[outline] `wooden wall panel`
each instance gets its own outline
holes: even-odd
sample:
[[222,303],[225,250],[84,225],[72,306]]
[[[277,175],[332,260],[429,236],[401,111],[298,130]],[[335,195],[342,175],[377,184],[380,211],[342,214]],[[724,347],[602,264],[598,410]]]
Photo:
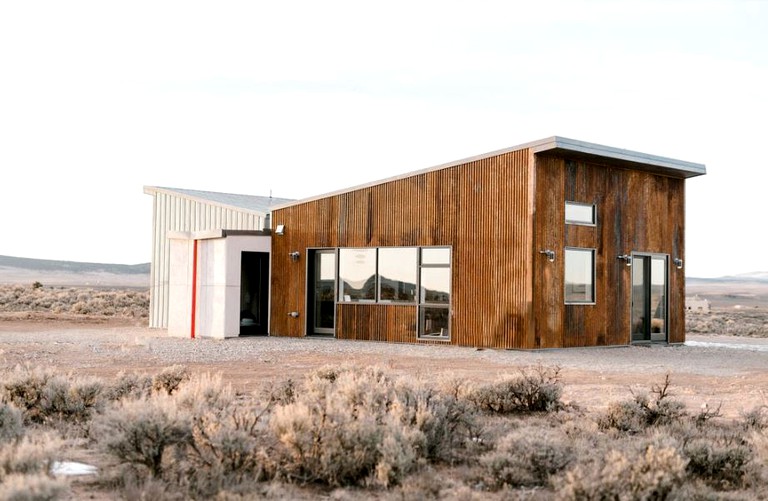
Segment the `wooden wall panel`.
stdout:
[[[630,343],[631,269],[616,256],[636,252],[669,254],[669,342],[684,341],[684,273],[671,264],[675,257],[683,257],[684,213],[684,180],[603,165],[572,161],[554,156],[543,155],[536,158],[536,201],[535,226],[536,248],[552,248],[561,252],[566,247],[596,248],[596,305],[565,305],[563,296],[564,258],[550,264],[544,259],[535,259],[535,275],[536,335],[538,347],[623,345]],[[597,204],[597,227],[565,225],[564,220],[564,200]]]
[[337,312],[338,338],[345,339],[412,343],[417,341],[417,306],[384,306],[373,304],[361,304],[337,304]]
[[[452,247],[452,289],[451,344],[503,348],[529,348],[527,321],[532,302],[530,268],[531,241],[529,177],[529,150],[518,151],[428,172],[280,209],[273,211],[273,226],[286,225],[285,235],[273,237],[272,298],[272,335],[301,336],[306,332],[307,248],[444,245]],[[337,308],[336,334],[339,338],[418,342],[410,330],[396,327],[410,324],[409,309],[415,322],[416,308],[388,305],[357,305],[339,304]],[[301,251],[300,262],[289,261],[288,252]],[[384,325],[395,328],[392,333],[381,334]],[[290,311],[299,311],[299,318],[288,317]]]

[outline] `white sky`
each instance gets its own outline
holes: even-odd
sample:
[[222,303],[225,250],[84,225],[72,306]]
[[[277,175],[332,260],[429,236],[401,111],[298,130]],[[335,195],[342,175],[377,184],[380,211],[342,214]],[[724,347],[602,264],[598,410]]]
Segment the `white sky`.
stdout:
[[0,254],[50,259],[126,263],[148,262],[151,248],[151,198],[142,192],[144,184],[262,195],[301,198],[555,135],[707,164],[708,175],[687,182],[687,276],[711,276],[765,270],[767,169],[765,155],[768,109],[768,2],[762,1],[441,1],[164,2],[102,1],[0,1]]

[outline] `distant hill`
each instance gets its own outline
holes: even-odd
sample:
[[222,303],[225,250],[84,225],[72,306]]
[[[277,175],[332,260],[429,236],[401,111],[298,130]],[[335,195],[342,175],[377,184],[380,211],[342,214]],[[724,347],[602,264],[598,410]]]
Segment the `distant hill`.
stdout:
[[132,265],[63,261],[4,256],[0,256],[0,284],[24,284],[39,281],[45,285],[68,286],[117,287],[149,287],[150,263]]
[[714,307],[768,307],[768,272],[749,272],[735,275],[713,278],[686,277],[686,295],[696,295],[708,299]]

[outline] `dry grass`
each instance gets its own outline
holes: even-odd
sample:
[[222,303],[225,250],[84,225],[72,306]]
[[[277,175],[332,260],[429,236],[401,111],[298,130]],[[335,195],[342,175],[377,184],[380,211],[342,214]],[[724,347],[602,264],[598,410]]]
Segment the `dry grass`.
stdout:
[[[765,408],[745,412],[739,420],[726,420],[716,413],[690,414],[677,402],[669,376],[651,387],[648,394],[635,393],[601,413],[560,404],[558,394],[547,391],[556,368],[534,367],[522,373],[544,375],[525,379],[527,393],[543,392],[553,398],[550,405],[512,414],[492,412],[475,398],[480,388],[466,382],[396,377],[380,367],[321,368],[299,381],[274,385],[254,394],[238,394],[218,376],[190,373],[176,365],[152,375],[122,375],[111,382],[86,380],[31,367],[0,375],[7,383],[0,387],[0,436],[4,442],[0,459],[1,493],[37,492],[36,497],[19,499],[55,499],[72,495],[66,484],[50,476],[50,463],[76,451],[76,456],[93,458],[101,473],[90,481],[90,489],[129,499],[236,499],[256,497],[422,499],[754,499],[765,498],[768,475],[768,428]],[[85,433],[74,436],[66,412],[76,417]],[[99,388],[84,407],[80,389]],[[495,396],[501,399],[506,388],[515,395],[515,385],[494,387]],[[568,383],[556,378],[557,387]]]
[[56,314],[86,315],[100,317],[147,318],[149,306],[149,290],[104,289],[82,288],[47,287],[38,282],[28,285],[0,285],[0,312],[42,312]]
[[753,307],[739,309],[713,308],[711,313],[704,313],[686,312],[686,329],[687,333],[709,334],[764,338],[768,337],[768,311],[764,308]]

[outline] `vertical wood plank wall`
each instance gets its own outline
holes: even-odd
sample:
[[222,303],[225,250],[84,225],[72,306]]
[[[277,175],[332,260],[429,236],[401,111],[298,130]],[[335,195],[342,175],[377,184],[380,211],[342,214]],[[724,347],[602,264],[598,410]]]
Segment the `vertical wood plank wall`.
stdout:
[[[524,149],[315,200],[273,211],[273,226],[285,224],[285,236],[273,235],[272,306],[271,334],[279,336],[302,336],[306,334],[307,292],[307,248],[452,245],[452,307],[450,344],[500,348],[527,348],[531,343],[526,321],[532,313],[532,300],[529,288],[532,239],[530,220],[532,209],[529,205],[529,151]],[[415,305],[337,304],[336,336],[342,338],[404,342],[417,342]],[[287,254],[297,250],[302,254],[298,262],[291,261]],[[300,313],[298,319],[288,316],[293,311]]]
[[149,326],[153,328],[167,328],[168,324],[170,261],[170,243],[166,234],[170,231],[200,231],[218,229],[241,230],[263,230],[263,220],[260,215],[206,203],[162,192],[153,192],[153,203],[152,265],[150,280],[150,313]]
[[[684,272],[675,268],[671,261],[677,257],[684,258],[684,180],[583,162],[578,162],[541,154],[536,161],[535,245],[538,249],[551,248],[557,251],[557,259],[552,264],[543,256],[535,257],[534,287],[535,323],[535,348],[613,345],[624,345],[630,343],[631,269],[616,256],[633,252],[669,254],[669,312],[668,325],[669,343],[684,342]],[[566,246],[596,248],[596,305],[564,305],[564,250]],[[597,204],[597,227],[565,225],[564,200]]]

